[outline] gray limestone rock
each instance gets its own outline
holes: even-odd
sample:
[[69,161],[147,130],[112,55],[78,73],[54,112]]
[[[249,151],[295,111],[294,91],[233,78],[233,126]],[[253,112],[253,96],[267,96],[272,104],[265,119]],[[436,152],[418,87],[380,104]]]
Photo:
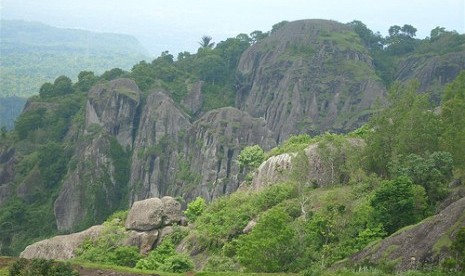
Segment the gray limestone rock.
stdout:
[[129,212],[125,225],[126,229],[130,230],[143,231],[147,231],[160,228],[163,224],[164,210],[164,206],[162,200],[158,198],[151,198],[143,200],[134,202]]
[[22,258],[33,259],[37,258],[46,259],[54,259],[61,260],[70,259],[76,257],[74,252],[76,248],[81,245],[83,241],[89,238],[95,238],[101,233],[104,228],[105,227],[101,225],[97,225],[78,233],[56,236],[52,238],[40,241],[27,246],[23,252],[21,252],[20,257]]

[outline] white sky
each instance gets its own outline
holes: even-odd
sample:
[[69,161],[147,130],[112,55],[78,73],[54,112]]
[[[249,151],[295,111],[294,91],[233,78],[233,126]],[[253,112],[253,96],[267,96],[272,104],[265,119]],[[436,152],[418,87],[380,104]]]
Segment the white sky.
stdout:
[[386,35],[388,28],[393,25],[411,24],[418,29],[417,36],[421,38],[429,35],[430,30],[438,26],[465,34],[465,0],[322,0],[171,0],[0,0],[1,14],[2,19],[19,19],[31,21],[39,21],[53,26],[84,29],[103,32],[124,33],[134,35],[153,54],[157,56],[164,50],[168,50],[175,55],[181,51],[196,52],[201,35],[210,35],[216,43],[241,33],[249,33],[255,30],[269,31],[273,24],[286,20],[310,19],[314,18],[335,20],[344,23],[357,19],[363,22],[372,30]]

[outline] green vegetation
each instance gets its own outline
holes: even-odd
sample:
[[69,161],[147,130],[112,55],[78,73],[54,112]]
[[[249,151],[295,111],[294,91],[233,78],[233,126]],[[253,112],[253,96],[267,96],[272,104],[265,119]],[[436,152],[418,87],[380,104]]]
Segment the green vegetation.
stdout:
[[184,213],[189,220],[193,222],[204,212],[206,207],[206,203],[204,199],[201,197],[197,197],[194,201],[190,202],[187,206],[187,208],[184,212]]
[[127,235],[124,226],[128,211],[122,212],[120,211],[110,216],[104,224],[104,229],[100,235],[94,239],[91,238],[86,240],[76,251],[77,260],[82,261],[87,261],[97,263],[122,266],[134,267],[138,260],[142,258],[137,247],[133,246],[123,246],[123,242]]
[[54,276],[77,276],[80,274],[73,269],[69,263],[54,262],[50,260],[34,259],[31,261],[24,259],[20,259],[14,263],[13,263],[9,271],[9,276]]
[[76,76],[80,71],[89,70],[102,73],[109,68],[116,67],[127,69],[137,62],[147,57],[143,49],[134,38],[122,35],[104,34],[98,34],[85,31],[55,28],[40,23],[8,20],[1,20],[1,33],[2,41],[1,45],[2,59],[0,67],[0,127],[5,126],[12,129],[14,120],[20,113],[25,102],[23,98],[38,94],[42,84],[53,80],[61,75]]
[[139,260],[136,265],[136,268],[144,270],[152,270],[168,272],[177,273],[190,271],[193,269],[194,265],[192,261],[188,255],[182,254],[177,253],[174,248],[174,245],[171,239],[166,239],[154,250],[150,252],[148,256],[144,258]]
[[240,153],[237,158],[237,160],[242,168],[247,168],[245,169],[253,170],[257,168],[264,161],[265,155],[263,149],[259,146],[257,145],[253,145],[255,146],[248,146],[243,149]]

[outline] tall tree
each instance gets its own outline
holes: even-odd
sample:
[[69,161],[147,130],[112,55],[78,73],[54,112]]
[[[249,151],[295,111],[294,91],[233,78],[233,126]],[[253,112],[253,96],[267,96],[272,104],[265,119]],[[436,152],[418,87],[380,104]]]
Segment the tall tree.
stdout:
[[212,42],[212,37],[207,35],[203,35],[205,36],[202,36],[201,41],[199,41],[200,46],[203,48],[207,48],[212,49],[216,43]]
[[451,153],[452,153],[455,167],[459,172],[461,176],[465,176],[465,71],[462,71],[456,79],[446,88],[441,109],[441,117],[445,127],[441,140],[441,145],[443,149]]

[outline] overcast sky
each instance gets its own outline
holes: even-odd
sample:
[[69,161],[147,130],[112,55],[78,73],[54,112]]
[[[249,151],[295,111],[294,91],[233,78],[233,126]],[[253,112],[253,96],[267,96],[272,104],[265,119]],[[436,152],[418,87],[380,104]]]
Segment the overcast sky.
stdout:
[[134,35],[156,57],[164,50],[168,50],[175,55],[184,50],[196,52],[201,35],[210,35],[216,43],[241,33],[249,33],[255,30],[269,31],[273,24],[286,20],[310,19],[314,18],[335,20],[344,23],[357,19],[363,22],[374,31],[380,31],[384,36],[391,25],[411,24],[418,29],[417,36],[421,38],[429,35],[430,30],[438,26],[465,34],[465,0],[318,0],[162,0],[0,0],[2,19],[20,19],[30,21],[38,21],[57,27],[77,28],[102,32],[122,33]]

